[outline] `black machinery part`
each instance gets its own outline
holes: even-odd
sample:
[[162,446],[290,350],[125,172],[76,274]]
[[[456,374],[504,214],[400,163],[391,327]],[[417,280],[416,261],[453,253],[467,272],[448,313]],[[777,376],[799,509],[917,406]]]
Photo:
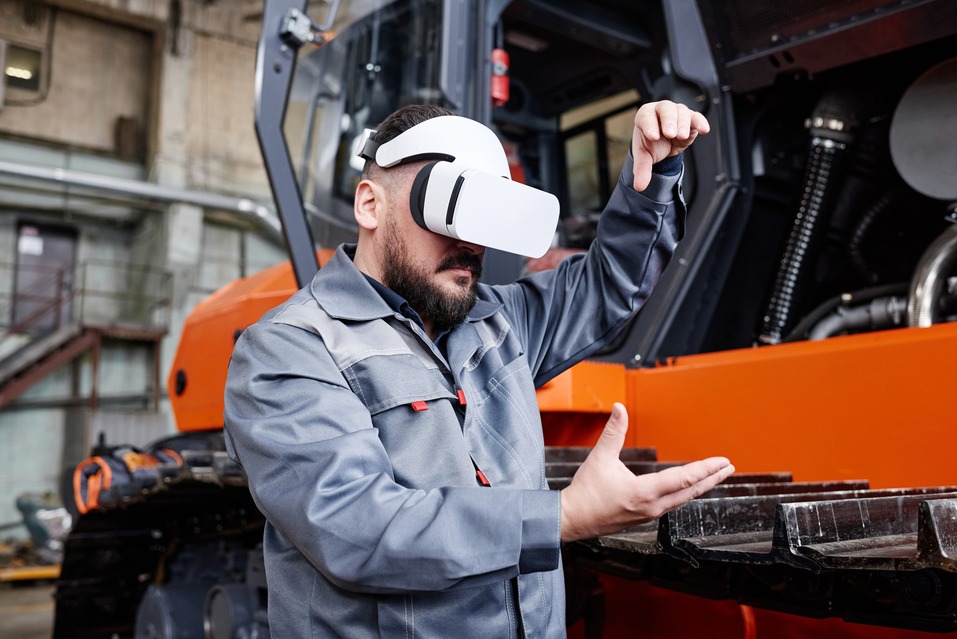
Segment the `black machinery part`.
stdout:
[[[936,632],[957,632],[957,487],[870,489],[867,481],[794,482],[788,472],[737,473],[713,490],[654,521],[620,533],[567,545],[563,551],[570,597],[570,614],[589,614],[601,621],[593,603],[602,601],[600,590],[589,586],[588,575],[605,573],[632,579],[653,580],[656,585],[714,599],[730,599],[748,605],[813,617],[837,617],[860,623]],[[222,451],[184,450],[185,469],[153,486],[105,497],[104,508],[81,517],[70,534],[56,594],[55,638],[120,637],[208,637],[245,636],[263,639],[269,636],[261,542],[264,519],[252,503],[242,472]],[[551,489],[564,488],[589,451],[585,447],[546,448],[546,472]],[[636,473],[654,472],[678,463],[658,461],[655,449],[625,449],[621,460]]]

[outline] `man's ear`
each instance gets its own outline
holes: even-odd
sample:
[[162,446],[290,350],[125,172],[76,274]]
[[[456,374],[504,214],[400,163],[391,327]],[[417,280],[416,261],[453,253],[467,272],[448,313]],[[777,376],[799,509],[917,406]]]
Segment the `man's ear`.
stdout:
[[361,180],[357,186],[354,199],[354,216],[360,228],[371,230],[376,229],[379,223],[380,217],[384,209],[386,195],[384,189],[379,185],[369,180]]

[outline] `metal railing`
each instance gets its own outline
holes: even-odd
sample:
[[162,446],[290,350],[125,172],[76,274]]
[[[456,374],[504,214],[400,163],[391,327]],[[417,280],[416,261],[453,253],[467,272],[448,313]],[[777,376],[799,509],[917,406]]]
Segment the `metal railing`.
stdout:
[[0,326],[4,327],[4,333],[35,333],[58,329],[63,322],[64,311],[69,308],[73,293],[63,269],[42,265],[22,265],[18,267],[0,263]]
[[126,325],[167,330],[170,321],[172,289],[172,275],[169,271],[150,266],[103,260],[87,260],[77,265],[77,285],[73,291],[75,319],[81,324]]
[[92,259],[78,263],[73,272],[42,265],[26,265],[0,262],[0,341],[16,335],[36,338],[68,324],[141,328],[156,330],[168,330],[171,310],[172,274],[163,269],[117,261]]

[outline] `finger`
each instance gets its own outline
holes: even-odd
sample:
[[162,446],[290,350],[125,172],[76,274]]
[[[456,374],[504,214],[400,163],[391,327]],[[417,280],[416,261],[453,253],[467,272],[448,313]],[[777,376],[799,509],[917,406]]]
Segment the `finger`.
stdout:
[[675,138],[672,144],[672,155],[676,155],[685,151],[695,140],[698,134],[695,130],[691,130],[689,135],[686,139]]
[[648,103],[640,107],[635,116],[635,139],[639,139],[642,135],[646,140],[656,141],[660,139],[661,133],[657,109],[658,103]]
[[[728,464],[716,472],[706,476],[677,490],[663,494],[657,499],[657,509],[659,516],[671,511],[706,493],[726,479],[734,472],[734,466]],[[667,470],[681,470],[680,467]]]
[[650,183],[652,175],[652,167],[654,160],[648,149],[648,144],[660,139],[659,123],[655,103],[648,103],[641,106],[635,114],[632,142],[632,155],[634,160],[633,177],[633,188],[639,192],[643,191]]
[[679,118],[678,111],[678,105],[669,101],[662,101],[657,103],[655,111],[657,115],[662,136],[669,139],[673,139],[678,133]]
[[611,414],[592,452],[596,452],[600,455],[612,456],[617,460],[623,447],[628,427],[628,418],[627,411],[622,404],[617,402],[613,404]]
[[652,169],[654,161],[652,156],[638,147],[633,153],[634,160],[633,179],[633,187],[635,191],[640,192],[647,188],[651,181],[652,173]]
[[706,117],[701,113],[696,111],[691,111],[691,125],[692,129],[700,134],[706,134],[710,132],[710,124]]
[[677,111],[677,127],[676,138],[683,140],[687,140],[692,132],[691,127],[691,123],[693,112],[684,105],[680,105]]
[[720,475],[722,480],[730,474],[729,467],[733,473],[733,467],[728,459],[723,457],[713,457],[670,468],[645,476],[654,481],[654,488],[656,493],[662,496],[678,492],[693,486],[709,478]]
[[734,472],[734,467],[731,464],[716,473],[708,476],[692,485],[672,493],[662,496],[659,501],[659,505],[662,513],[671,511],[711,490]]

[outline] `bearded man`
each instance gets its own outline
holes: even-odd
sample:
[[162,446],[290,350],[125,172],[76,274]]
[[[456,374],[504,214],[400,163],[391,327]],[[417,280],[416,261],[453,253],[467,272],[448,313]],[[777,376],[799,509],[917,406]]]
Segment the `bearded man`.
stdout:
[[[235,346],[226,387],[225,432],[229,454],[245,468],[253,497],[267,519],[264,540],[272,637],[560,638],[565,636],[564,591],[560,557],[561,543],[618,531],[652,519],[711,488],[734,471],[727,459],[715,457],[653,474],[634,476],[618,459],[627,427],[626,410],[617,403],[600,440],[565,490],[548,490],[544,470],[543,434],[534,389],[610,342],[639,310],[675,250],[685,210],[678,194],[683,150],[710,127],[703,116],[673,102],[643,104],[636,114],[631,153],[599,224],[598,237],[587,253],[568,257],[557,268],[496,287],[480,283],[485,245],[524,246],[529,234],[547,242],[554,229],[519,224],[540,211],[504,210],[518,202],[554,207],[545,195],[507,181],[500,169],[505,155],[493,133],[481,125],[434,106],[405,106],[385,120],[361,151],[367,161],[353,201],[359,232],[357,245],[343,245],[307,286],[244,332]],[[482,215],[483,194],[491,203],[485,212],[496,228],[470,227],[456,215]],[[496,171],[497,175],[473,178],[473,172]]]

